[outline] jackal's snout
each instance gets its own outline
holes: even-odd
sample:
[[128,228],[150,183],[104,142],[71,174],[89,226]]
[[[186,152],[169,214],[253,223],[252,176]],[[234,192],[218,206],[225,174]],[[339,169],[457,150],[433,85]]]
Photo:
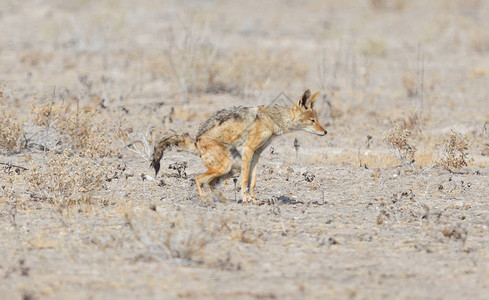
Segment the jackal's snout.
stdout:
[[324,127],[318,124],[319,126],[317,135],[318,135],[322,136],[327,134],[328,133]]
[[325,130],[325,129],[321,127],[320,129],[314,129],[313,132],[314,133],[317,135],[321,136],[325,136],[327,134],[327,130]]
[[327,134],[327,132],[321,125],[317,124],[315,126],[311,126],[303,127],[302,129],[308,132],[321,136],[323,136]]
[[317,121],[317,115],[315,118],[316,121],[312,124],[314,125],[312,129],[314,129],[311,131],[317,135],[322,136],[323,136],[327,134],[327,132],[323,126]]

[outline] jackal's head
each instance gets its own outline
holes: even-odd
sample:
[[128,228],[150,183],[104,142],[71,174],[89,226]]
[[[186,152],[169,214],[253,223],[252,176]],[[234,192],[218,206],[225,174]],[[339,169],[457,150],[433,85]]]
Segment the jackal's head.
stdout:
[[313,95],[311,95],[311,92],[308,88],[292,109],[292,112],[294,116],[294,129],[303,130],[322,136],[326,135],[327,131],[321,126],[318,120],[316,111],[314,109],[314,101],[319,92],[317,92]]

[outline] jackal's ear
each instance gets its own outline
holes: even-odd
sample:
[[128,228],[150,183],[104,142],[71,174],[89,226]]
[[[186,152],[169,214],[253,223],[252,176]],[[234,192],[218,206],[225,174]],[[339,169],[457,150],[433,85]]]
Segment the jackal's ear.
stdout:
[[310,103],[310,107],[313,108],[314,106],[314,101],[317,96],[319,93],[319,91],[317,92],[311,96]]
[[308,109],[309,105],[308,104],[310,103],[311,93],[310,89],[307,89],[297,103],[296,106],[306,109]]

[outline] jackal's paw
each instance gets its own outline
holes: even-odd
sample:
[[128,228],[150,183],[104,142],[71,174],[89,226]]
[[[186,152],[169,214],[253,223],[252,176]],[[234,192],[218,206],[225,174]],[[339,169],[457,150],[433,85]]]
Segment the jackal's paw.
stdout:
[[252,203],[256,205],[260,205],[261,203],[262,202],[258,200],[254,197],[252,197],[251,202]]
[[242,196],[242,203],[250,203],[252,200],[252,198],[247,194],[243,193]]
[[258,200],[253,196],[251,196],[247,194],[243,194],[242,197],[243,203],[248,203],[258,205],[262,204],[260,203],[262,202]]

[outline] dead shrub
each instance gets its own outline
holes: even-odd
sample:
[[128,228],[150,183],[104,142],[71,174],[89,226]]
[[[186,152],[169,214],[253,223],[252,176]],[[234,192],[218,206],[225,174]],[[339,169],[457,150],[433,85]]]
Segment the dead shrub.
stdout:
[[39,105],[31,105],[31,118],[33,125],[44,127],[51,126],[52,123],[57,121],[60,116],[66,112],[67,106],[63,106],[56,103],[52,103],[52,101],[47,100],[43,104]]
[[[118,132],[118,124],[111,122],[105,118],[97,118],[97,114],[96,110],[87,105],[82,108],[73,108],[67,104],[52,103],[52,101],[47,101],[40,105],[33,105],[31,108],[31,118],[34,125],[41,127],[41,132],[47,128],[52,129],[57,134],[58,143],[66,146],[62,148],[70,148],[75,151],[80,155],[95,159],[109,156],[116,153],[116,149],[113,142],[114,134]],[[46,144],[47,140],[42,142]]]
[[24,183],[22,179],[22,172],[25,171],[25,168],[11,164],[10,163],[0,165],[0,207],[8,200],[16,200],[17,205],[22,205],[24,201],[20,196],[20,192],[18,187],[23,185]]
[[455,132],[452,128],[451,133],[448,137],[444,139],[441,145],[442,157],[440,160],[440,165],[448,170],[455,169],[459,169],[468,165],[468,156],[467,152],[468,148],[468,144],[466,138],[462,134]]
[[58,127],[72,146],[78,151],[80,155],[92,158],[100,158],[108,156],[114,153],[115,149],[111,148],[111,128],[110,128],[107,120],[103,119],[100,121],[95,118],[95,113],[91,111],[82,111],[78,113],[72,111],[68,111],[61,120],[58,125]]
[[21,114],[13,108],[6,105],[5,102],[11,97],[5,92],[3,84],[0,88],[0,146],[4,148],[10,152],[14,152],[19,150],[20,142],[23,135],[25,131],[24,129],[25,119],[21,117],[20,118]]
[[61,154],[57,154],[56,151],[49,151],[47,161],[44,163],[31,162],[28,170],[23,175],[25,180],[28,184],[31,195],[34,198],[48,201],[55,204],[60,204],[71,205],[85,203],[92,203],[94,194],[101,189],[104,182],[108,174],[107,168],[96,164],[92,161],[79,155],[70,155],[70,151],[66,150]]
[[10,109],[5,108],[3,105],[0,105],[0,146],[6,148],[8,151],[13,152],[18,151],[21,139],[24,133],[24,122],[21,117],[19,120],[19,114]]
[[160,135],[164,133],[155,133],[149,125],[144,132],[139,129],[134,130],[133,128],[129,127],[124,128],[121,126],[118,127],[117,137],[122,144],[125,145],[125,148],[130,151],[137,154],[143,158],[147,161],[149,161],[152,153],[151,146],[154,143],[153,138],[154,137],[162,136]]
[[393,128],[383,133],[383,140],[388,146],[393,155],[400,160],[403,164],[410,165],[414,162],[414,156],[417,148],[409,143],[408,139],[411,134],[410,130],[405,128],[399,124],[395,124]]

